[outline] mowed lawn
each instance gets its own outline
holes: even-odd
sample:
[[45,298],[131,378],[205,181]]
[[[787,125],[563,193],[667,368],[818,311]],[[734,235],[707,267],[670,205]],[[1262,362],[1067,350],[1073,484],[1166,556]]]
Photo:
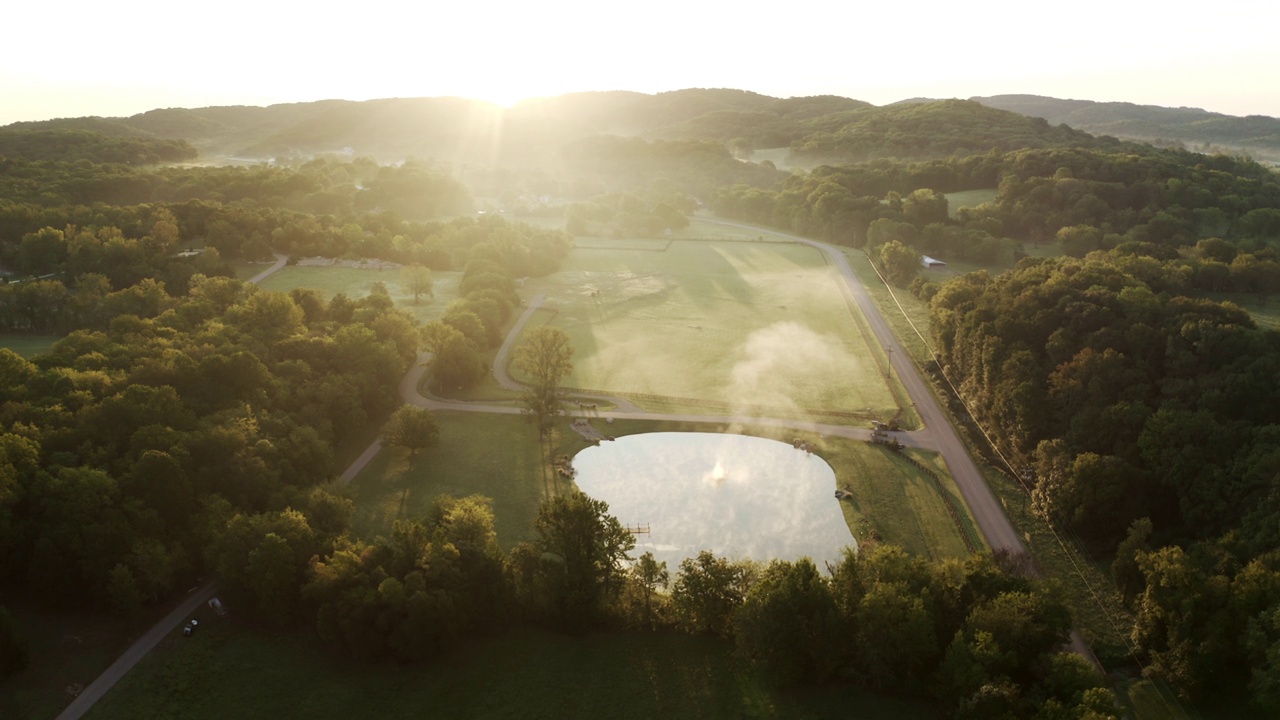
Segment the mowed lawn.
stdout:
[[442,316],[448,301],[457,297],[457,288],[462,274],[456,271],[432,272],[434,298],[423,295],[415,305],[413,294],[405,289],[399,269],[378,270],[357,268],[298,266],[284,266],[259,284],[263,289],[286,292],[296,288],[314,289],[328,300],[341,292],[354,300],[368,296],[374,283],[382,282],[399,308],[410,311],[419,322],[429,322]]
[[23,334],[7,334],[0,334],[0,348],[6,348],[25,358],[29,358],[48,352],[54,343],[60,338],[53,335]]
[[[365,537],[388,534],[395,519],[424,517],[438,496],[479,494],[492,498],[499,540],[505,548],[533,538],[533,522],[543,496],[569,488],[569,480],[556,480],[543,460],[532,424],[523,416],[459,412],[439,412],[440,444],[413,457],[401,448],[384,449],[352,482],[349,490],[356,504],[355,531]],[[931,558],[966,557],[965,533],[978,538],[976,527],[943,464],[933,453],[910,451],[926,465],[936,468],[942,487],[915,466],[882,447],[859,441],[770,427],[723,427],[711,424],[658,421],[620,420],[610,424],[594,419],[593,424],[602,431],[618,437],[643,432],[737,432],[789,442],[795,437],[808,441],[833,468],[837,486],[851,491],[853,499],[840,502],[853,538],[863,543],[873,537],[901,546],[914,554]],[[588,443],[570,428],[568,417],[557,422],[546,454],[548,464],[557,455],[573,456]],[[949,514],[947,500],[960,514],[960,524]]]
[[842,294],[837,273],[816,248],[788,243],[672,240],[665,249],[635,250],[634,241],[623,240],[614,247],[596,238],[589,246],[573,250],[558,273],[528,281],[522,295],[545,294],[546,324],[565,330],[573,346],[573,371],[562,383],[568,387],[711,401],[747,406],[852,411],[892,416],[898,408],[881,372],[883,349],[869,345]]
[[[518,415],[448,411],[436,413],[440,431],[439,444],[412,456],[402,448],[387,448],[380,452],[349,485],[356,507],[354,530],[363,537],[389,535],[392,523],[399,518],[423,518],[439,495],[464,496],[478,494],[492,498],[499,540],[505,548],[531,538],[539,504],[546,492],[537,432],[527,416]],[[552,441],[571,444],[559,452],[576,453],[586,442],[569,428],[565,419]]]
[[617,633],[569,636],[534,630],[518,630],[480,639],[433,662],[408,665],[355,663],[335,657],[311,634],[276,634],[240,628],[234,622],[208,617],[196,636],[174,638],[167,647],[150,654],[84,717],[95,720],[171,717],[192,720],[220,718],[255,719],[439,718],[600,719],[837,718],[855,720],[940,717],[935,707],[925,702],[888,699],[840,686],[780,692],[736,661],[730,642],[676,634]]

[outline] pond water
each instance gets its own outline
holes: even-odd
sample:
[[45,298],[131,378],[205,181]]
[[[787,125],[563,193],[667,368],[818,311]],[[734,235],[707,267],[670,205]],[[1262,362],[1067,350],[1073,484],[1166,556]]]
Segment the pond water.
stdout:
[[750,436],[709,433],[649,433],[622,437],[579,452],[573,460],[578,487],[589,496],[609,503],[609,512],[626,526],[648,526],[650,533],[636,535],[635,557],[650,550],[658,560],[665,560],[673,575],[680,561],[706,549],[726,558],[758,560],[812,558],[821,570],[825,561],[838,562],[845,546],[856,547],[835,496],[835,473],[823,459],[782,442]]

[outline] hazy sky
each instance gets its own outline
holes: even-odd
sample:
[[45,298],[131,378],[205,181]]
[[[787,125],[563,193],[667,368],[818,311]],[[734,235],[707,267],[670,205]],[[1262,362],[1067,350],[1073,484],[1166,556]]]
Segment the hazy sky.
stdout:
[[1280,6],[1275,0],[1219,0],[1215,2],[1080,0],[1071,3],[915,1],[801,0],[761,4],[715,0],[653,0],[628,4],[578,0],[527,2],[365,0],[331,4],[246,0],[201,3],[143,0],[69,0],[58,3],[18,2],[3,13],[9,30],[0,48],[0,124],[57,117],[129,115],[155,108],[396,97],[459,95],[508,104],[527,97],[615,89],[655,92],[692,87],[729,87],[778,96],[836,94],[882,104],[910,97],[962,97],[1011,93],[1203,108],[1224,113],[1280,116]]

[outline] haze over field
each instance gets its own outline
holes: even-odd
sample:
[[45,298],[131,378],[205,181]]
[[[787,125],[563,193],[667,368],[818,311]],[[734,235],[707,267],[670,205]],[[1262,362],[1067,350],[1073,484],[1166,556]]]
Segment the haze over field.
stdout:
[[24,4],[7,10],[7,20],[17,30],[0,51],[0,124],[62,117],[131,115],[164,106],[259,105],[327,99],[462,96],[508,105],[526,98],[592,90],[631,90],[649,93],[692,87],[746,88],[777,97],[834,94],[882,104],[913,97],[962,97],[1018,93],[1169,106],[1191,106],[1228,114],[1280,116],[1274,69],[1280,66],[1280,47],[1266,36],[1280,21],[1280,5],[1260,0],[1225,0],[1214,5],[1211,16],[1197,3],[1109,3],[1087,0],[1052,9],[1001,0],[979,6],[926,1],[910,7],[800,1],[763,13],[719,0],[693,4],[663,0],[602,15],[598,4],[571,0],[515,5],[484,3],[448,6],[375,0],[351,9],[298,11],[294,4],[229,0],[215,13],[148,0],[103,4],[75,0],[61,5]]

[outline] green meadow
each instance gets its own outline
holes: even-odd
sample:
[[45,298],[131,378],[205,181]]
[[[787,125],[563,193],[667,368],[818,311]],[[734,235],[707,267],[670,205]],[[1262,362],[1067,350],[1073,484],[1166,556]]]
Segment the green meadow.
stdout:
[[0,335],[0,348],[6,348],[23,357],[30,358],[47,352],[59,338],[53,335],[23,334],[5,333]]
[[331,656],[314,636],[250,630],[209,615],[195,637],[174,637],[143,661],[84,717],[99,720],[172,717],[193,720],[204,718],[270,719],[422,718],[617,719],[712,720],[722,718],[879,720],[940,717],[936,708],[924,701],[890,699],[843,686],[811,688],[795,692],[782,691],[735,661],[732,644],[716,639],[678,634],[619,633],[569,636],[534,630],[515,630],[480,639],[434,662],[405,665],[356,663]]
[[[545,310],[526,329],[526,333],[540,322],[564,330],[572,341],[574,370],[562,383],[568,387],[653,396],[657,399],[690,399],[761,408],[854,411],[888,418],[899,410],[878,363],[879,348],[873,348],[843,299],[837,274],[819,250],[793,243],[689,240],[659,241],[644,249],[633,240],[613,241],[594,239],[571,252],[558,273],[527,281],[524,296],[545,295]],[[708,226],[732,235],[755,237],[761,233],[722,226]]]
[[973,207],[994,201],[997,194],[997,189],[980,189],[948,193],[944,194],[948,202],[948,215],[954,219],[957,210],[962,208]]
[[413,294],[405,289],[399,269],[382,270],[333,266],[307,266],[287,265],[260,283],[263,289],[286,292],[295,288],[304,288],[316,290],[327,299],[341,293],[353,299],[367,297],[375,283],[382,282],[398,307],[410,311],[419,322],[428,322],[443,316],[448,301],[456,297],[461,273],[456,271],[432,272],[434,297],[423,295],[416,304]]

